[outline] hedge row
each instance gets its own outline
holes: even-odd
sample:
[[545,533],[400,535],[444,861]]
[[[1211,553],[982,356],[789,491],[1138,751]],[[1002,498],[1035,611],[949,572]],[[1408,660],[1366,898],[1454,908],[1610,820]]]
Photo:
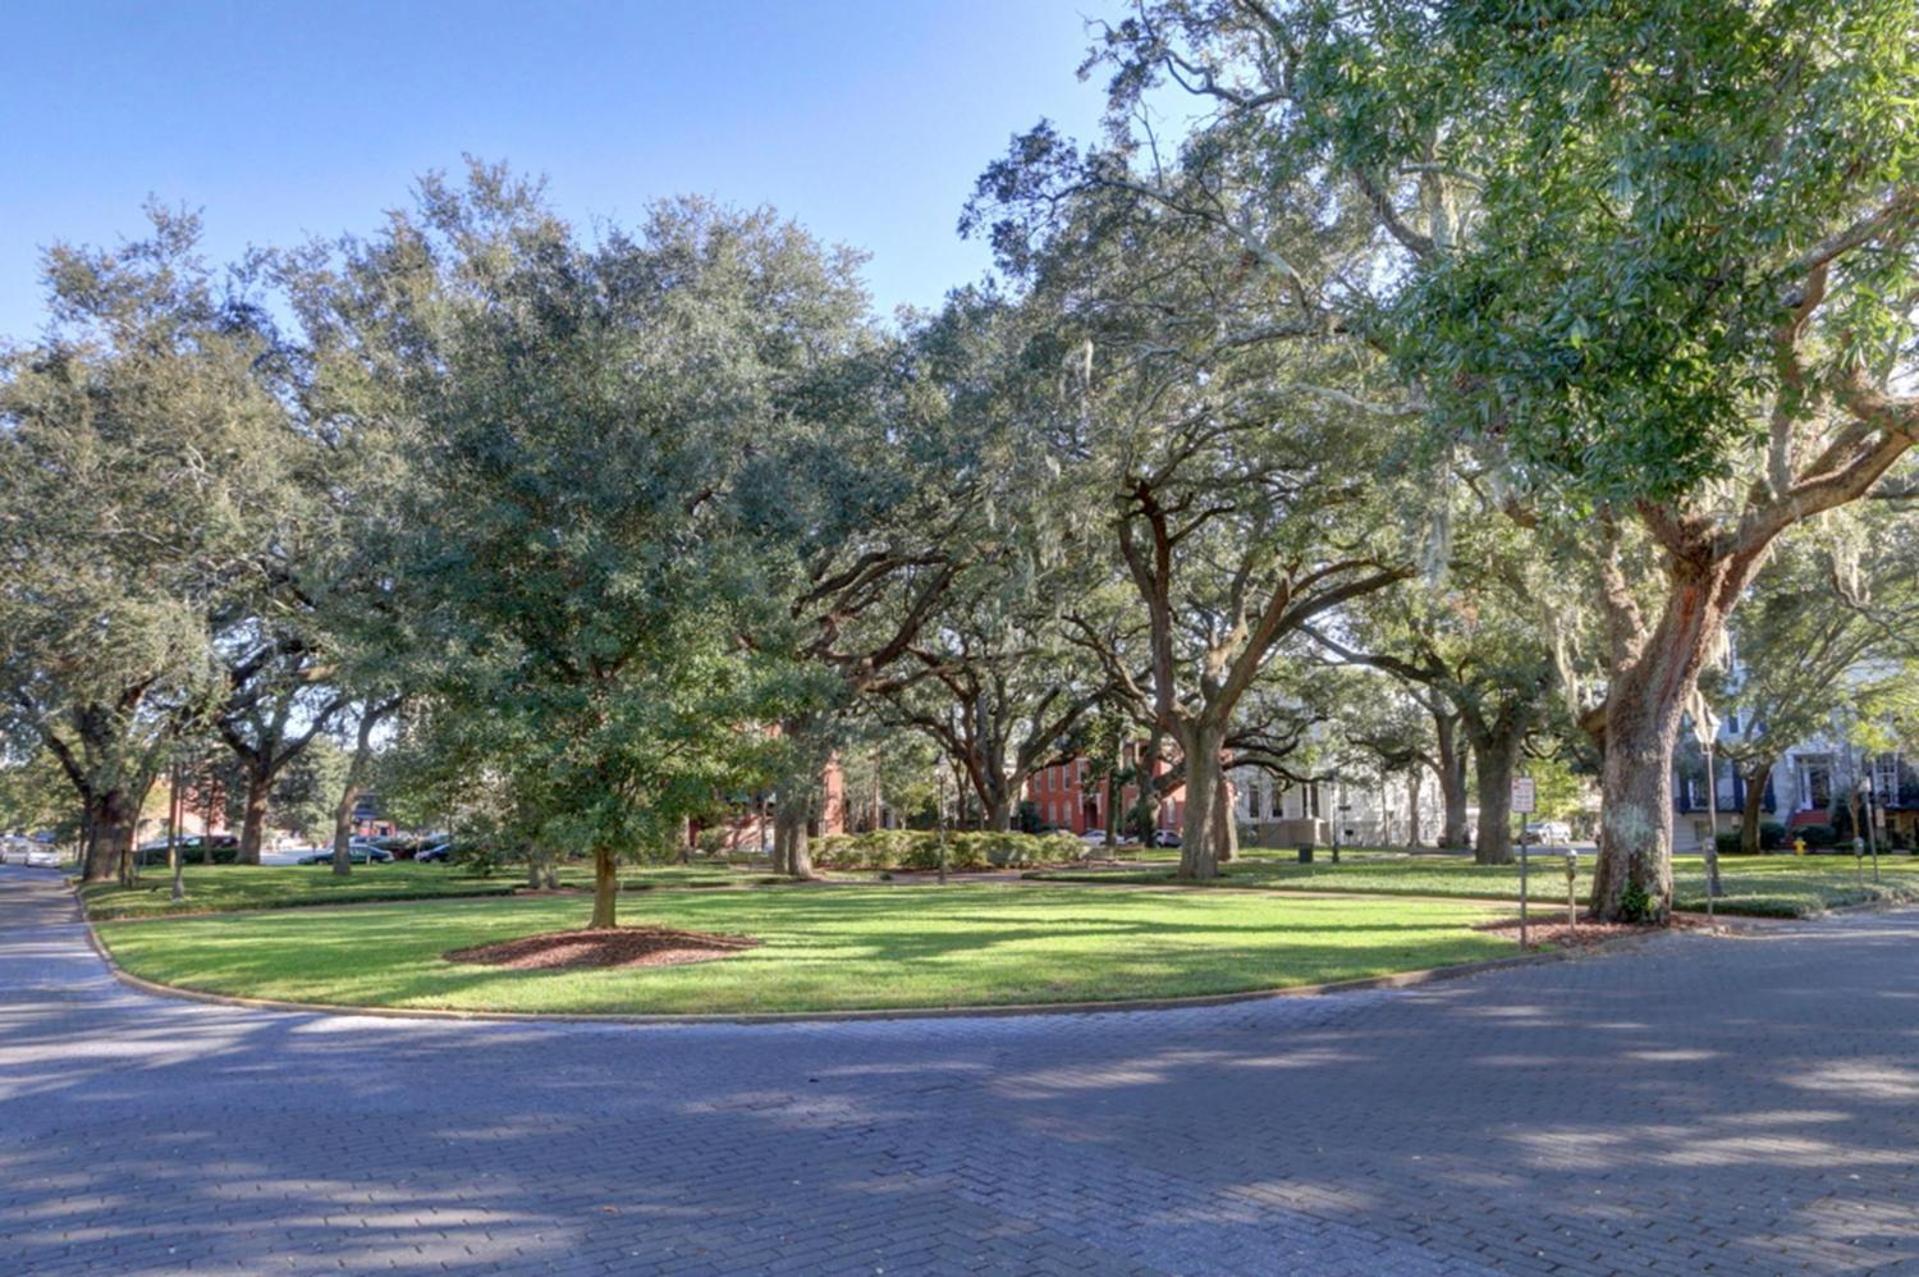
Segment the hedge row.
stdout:
[[[813,844],[813,862],[821,868],[847,870],[936,870],[940,863],[940,836],[934,831],[892,829],[871,831],[855,835],[830,835]],[[947,869],[957,871],[1053,864],[1081,858],[1084,847],[1078,839],[1064,834],[1040,835],[1006,832],[950,832],[945,836]]]

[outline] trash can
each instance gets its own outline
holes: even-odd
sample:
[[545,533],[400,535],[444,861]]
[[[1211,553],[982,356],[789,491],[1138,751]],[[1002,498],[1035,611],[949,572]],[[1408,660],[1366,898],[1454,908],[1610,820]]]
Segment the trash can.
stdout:
[[1300,844],[1297,850],[1299,864],[1310,864],[1314,862],[1314,853],[1315,849],[1312,844]]

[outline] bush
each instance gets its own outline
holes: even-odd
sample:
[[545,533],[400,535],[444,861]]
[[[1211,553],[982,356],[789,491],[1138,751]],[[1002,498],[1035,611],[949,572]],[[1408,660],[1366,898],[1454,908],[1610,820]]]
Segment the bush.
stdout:
[[[1778,821],[1762,821],[1759,826],[1759,850],[1763,852],[1779,850],[1787,845],[1785,826]],[[1741,830],[1731,830],[1719,833],[1717,846],[1721,854],[1736,854],[1742,851]]]
[[[180,841],[177,847],[182,864],[198,865],[206,862],[206,852],[195,838]],[[136,864],[141,867],[165,866],[168,862],[168,853],[165,846],[137,850],[135,854]],[[212,863],[219,865],[231,865],[239,863],[239,850],[238,845],[216,842],[212,849]]]
[[1798,828],[1794,835],[1804,839],[1808,848],[1831,848],[1839,843],[1839,835],[1831,824],[1809,824]]
[[[814,843],[813,860],[819,867],[841,870],[888,870],[933,871],[940,867],[940,839],[937,831],[892,829],[871,831],[856,835],[830,835]],[[1081,852],[1079,841],[1069,835],[1035,835],[1011,832],[959,831],[946,835],[946,868],[955,873],[1007,867],[1028,867],[1077,859]]]
[[455,841],[449,849],[449,861],[466,872],[483,877],[489,877],[504,867],[505,857],[491,844],[460,842]]

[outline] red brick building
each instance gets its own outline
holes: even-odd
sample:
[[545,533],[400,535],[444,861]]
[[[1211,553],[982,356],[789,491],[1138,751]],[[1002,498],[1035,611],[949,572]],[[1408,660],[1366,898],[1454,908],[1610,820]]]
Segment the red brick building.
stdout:
[[[1106,785],[1092,781],[1089,761],[1081,757],[1037,770],[1027,780],[1024,799],[1034,805],[1042,824],[1078,834],[1106,828]],[[1177,831],[1184,816],[1184,786],[1172,788],[1162,799],[1158,813],[1158,828]],[[1118,801],[1121,819],[1138,800],[1138,787],[1129,785],[1122,790]],[[1127,745],[1124,754],[1124,766],[1134,765],[1140,746]],[[1155,774],[1163,774],[1169,767],[1164,757],[1158,763]]]

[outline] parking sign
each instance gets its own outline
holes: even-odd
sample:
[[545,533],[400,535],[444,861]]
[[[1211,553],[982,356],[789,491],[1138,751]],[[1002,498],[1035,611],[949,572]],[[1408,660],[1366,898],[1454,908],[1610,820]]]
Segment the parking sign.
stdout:
[[1535,783],[1531,777],[1515,777],[1512,783],[1512,793],[1511,810],[1517,814],[1529,814],[1534,812],[1536,796]]

